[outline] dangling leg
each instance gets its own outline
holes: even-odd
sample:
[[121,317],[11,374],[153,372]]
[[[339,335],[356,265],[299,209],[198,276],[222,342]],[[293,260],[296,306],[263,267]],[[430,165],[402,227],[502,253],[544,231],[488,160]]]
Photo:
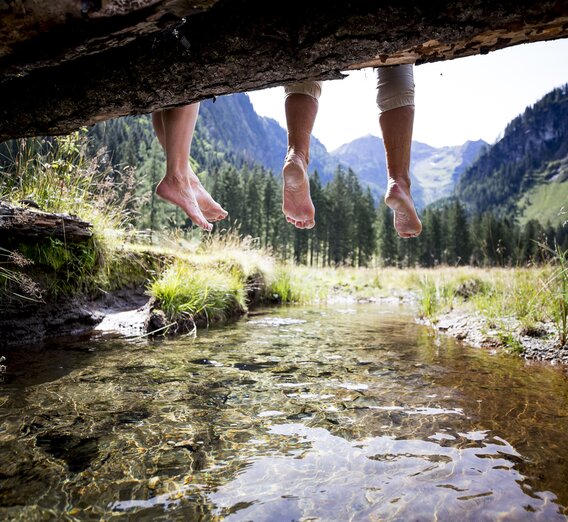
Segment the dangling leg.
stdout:
[[388,184],[385,202],[394,212],[394,225],[399,235],[404,238],[416,237],[422,232],[422,225],[416,211],[411,195],[410,187],[411,183],[409,174],[414,111],[414,87],[412,65],[401,65],[399,66],[378,68],[378,92],[377,101],[380,111],[379,121],[382,131],[387,163]]
[[210,231],[212,227],[207,221],[215,221],[225,218],[227,214],[202,186],[198,178],[192,170],[188,162],[192,139],[198,113],[199,103],[186,106],[169,109],[153,113],[152,120],[156,134],[160,143],[166,152],[167,162],[166,175],[156,189],[158,195],[183,209],[190,218],[199,226]]
[[288,148],[283,169],[284,186],[283,191],[283,211],[287,220],[298,228],[312,229],[315,225],[315,209],[311,199],[309,181],[307,170],[309,155],[310,138],[318,109],[318,98],[321,91],[321,82],[304,82],[297,84],[293,84],[286,87],[285,107],[288,133]]

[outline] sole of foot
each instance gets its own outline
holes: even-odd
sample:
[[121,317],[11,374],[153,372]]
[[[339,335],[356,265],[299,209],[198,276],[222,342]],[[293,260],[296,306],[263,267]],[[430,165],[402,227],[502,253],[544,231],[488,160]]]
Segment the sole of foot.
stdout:
[[386,205],[392,209],[394,213],[394,227],[400,237],[405,238],[411,238],[419,236],[422,230],[422,225],[417,213],[409,190],[406,190],[398,185],[396,183],[390,183],[385,198]]
[[220,221],[226,218],[228,214],[213,198],[202,185],[199,179],[192,171],[189,175],[190,183],[193,190],[198,205],[203,215],[207,221],[214,222]]
[[305,160],[294,154],[289,154],[286,158],[282,173],[284,182],[283,189],[283,201],[282,210],[288,222],[300,229],[312,229],[315,225],[315,208],[311,199],[310,193],[309,180],[306,173],[307,167]]

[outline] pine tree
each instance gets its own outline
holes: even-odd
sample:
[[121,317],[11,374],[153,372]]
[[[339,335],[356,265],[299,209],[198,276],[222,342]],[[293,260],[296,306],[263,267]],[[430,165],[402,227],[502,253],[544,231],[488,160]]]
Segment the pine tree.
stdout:
[[447,257],[448,264],[454,265],[463,264],[468,264],[470,255],[467,217],[464,209],[459,200],[455,200],[449,208],[448,216]]
[[382,201],[378,209],[378,233],[379,255],[384,265],[389,266],[398,266],[398,248],[396,232],[393,225],[393,217],[391,209]]
[[328,260],[336,266],[347,263],[350,259],[352,255],[353,207],[346,182],[346,176],[341,167],[338,167],[333,179],[325,188],[326,193],[330,204],[329,227]]

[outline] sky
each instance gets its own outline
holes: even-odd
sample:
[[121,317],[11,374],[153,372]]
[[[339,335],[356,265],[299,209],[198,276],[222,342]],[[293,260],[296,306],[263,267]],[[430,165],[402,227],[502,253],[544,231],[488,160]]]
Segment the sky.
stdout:
[[[568,39],[519,45],[487,54],[417,66],[414,73],[416,89],[414,134],[413,139],[437,147],[461,144],[468,140],[482,139],[489,143],[495,143],[511,120],[554,88],[568,83]],[[345,143],[369,134],[380,136],[375,98],[375,72],[371,69],[351,72],[346,79],[325,82],[319,104],[319,111],[313,133],[330,151]],[[276,119],[285,129],[285,119],[282,87],[248,93],[256,113]]]

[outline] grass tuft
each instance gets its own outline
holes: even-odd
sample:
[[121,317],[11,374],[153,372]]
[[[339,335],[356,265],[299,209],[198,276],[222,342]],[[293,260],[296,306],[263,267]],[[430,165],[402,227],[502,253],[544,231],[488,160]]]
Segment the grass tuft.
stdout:
[[164,311],[169,321],[180,321],[186,318],[196,321],[204,319],[207,324],[214,322],[222,322],[242,314],[246,310],[245,295],[245,287],[242,280],[234,273],[202,267],[198,269],[194,266],[178,260],[149,285],[149,293],[157,300],[159,308]]

